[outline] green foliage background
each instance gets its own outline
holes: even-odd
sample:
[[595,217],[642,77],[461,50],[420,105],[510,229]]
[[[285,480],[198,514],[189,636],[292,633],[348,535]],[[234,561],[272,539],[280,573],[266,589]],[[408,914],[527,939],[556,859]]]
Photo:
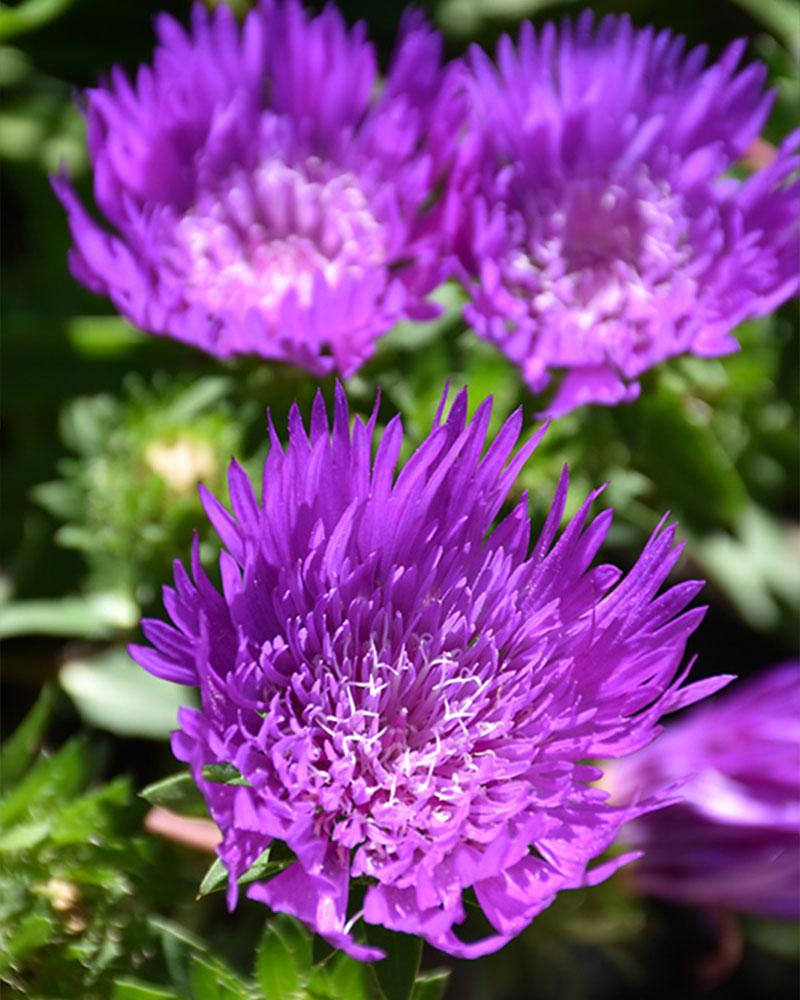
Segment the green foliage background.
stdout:
[[[65,165],[88,197],[90,188],[81,118],[72,100],[72,88],[90,85],[116,61],[131,70],[152,52],[152,1],[28,0],[0,8],[0,149],[3,202],[3,517],[0,521],[0,633],[3,643],[3,723],[5,736],[37,705],[3,749],[0,809],[0,978],[11,995],[94,998],[369,997],[378,995],[433,1000],[446,985],[436,971],[415,980],[413,955],[377,982],[370,971],[322,949],[289,920],[273,921],[264,933],[264,909],[248,903],[228,917],[217,893],[194,899],[209,860],[143,832],[146,804],[134,791],[176,771],[165,740],[179,706],[194,696],[149,677],[131,665],[123,651],[142,613],[154,609],[174,556],[185,557],[196,529],[205,563],[212,564],[216,543],[202,520],[192,472],[224,496],[224,469],[234,453],[255,471],[264,455],[264,411],[268,404],[280,429],[295,398],[307,413],[316,384],[302,371],[241,361],[220,365],[184,346],[139,334],[68,276],[65,218],[49,188],[48,175]],[[581,410],[555,423],[518,485],[531,491],[533,517],[542,518],[564,461],[571,465],[575,505],[591,487],[609,482],[603,501],[617,510],[610,555],[626,565],[666,508],[673,512],[689,545],[679,572],[705,576],[711,611],[695,642],[701,675],[727,670],[746,675],[795,652],[800,583],[797,308],[793,305],[739,330],[742,352],[722,360],[680,359],[647,376],[640,401],[626,408]],[[728,926],[721,917],[636,901],[618,877],[605,887],[564,896],[517,941],[493,958],[455,966],[449,997],[470,998],[678,996],[747,997],[755,985],[769,996],[793,995],[792,937],[786,928],[761,924]],[[472,406],[490,392],[495,396],[494,429],[519,404],[534,429],[537,407],[509,363],[467,331],[459,317],[461,292],[450,285],[437,293],[446,311],[435,323],[398,327],[381,342],[375,357],[346,387],[354,408],[369,411],[377,384],[383,387],[381,422],[402,411],[409,450],[426,434],[445,379],[470,386]],[[735,36],[750,38],[750,56],[766,61],[779,97],[765,137],[777,141],[798,118],[800,18],[789,0],[634,0],[591,4],[598,13],[628,8],[637,23],[670,26],[717,53]],[[472,40],[488,45],[519,21],[577,13],[583,4],[529,0],[442,0],[424,5],[456,55]],[[365,18],[384,55],[388,55],[403,5],[399,0],[342,2],[347,19]],[[733,935],[745,950],[738,968],[708,979],[698,970]],[[163,4],[184,20],[188,3]],[[442,956],[424,954],[423,969],[432,969]]]

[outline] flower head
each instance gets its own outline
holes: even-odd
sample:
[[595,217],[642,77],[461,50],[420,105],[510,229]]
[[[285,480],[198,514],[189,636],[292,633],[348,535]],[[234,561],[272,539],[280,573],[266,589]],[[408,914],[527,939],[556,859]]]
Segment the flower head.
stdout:
[[140,67],[133,84],[116,68],[109,84],[87,92],[85,101],[96,202],[115,232],[105,231],[88,216],[65,177],[53,182],[67,211],[74,244],[70,259],[73,274],[88,287],[111,298],[117,308],[141,328],[185,341],[221,357],[244,353],[291,361],[319,373],[334,367],[349,376],[372,350],[374,339],[403,317],[426,318],[433,312],[423,298],[440,282],[448,165],[461,117],[462,100],[456,93],[453,70],[440,70],[440,40],[417,15],[407,16],[384,86],[378,91],[375,51],[359,25],[349,30],[333,6],[313,18],[294,0],[262,0],[239,27],[224,3],[213,14],[197,3],[188,33],[167,15],[157,18],[158,44],[151,67]]
[[[376,955],[350,938],[354,918],[419,936],[448,953],[472,957],[496,949],[519,932],[564,889],[596,883],[630,858],[618,858],[590,870],[589,863],[612,842],[621,823],[662,803],[664,792],[619,810],[592,783],[601,775],[586,759],[629,754],[655,738],[659,718],[721,686],[724,677],[681,687],[687,671],[679,669],[686,641],[704,610],[684,610],[701,585],[688,581],[656,595],[677,558],[673,528],[658,528],[628,575],[610,565],[591,566],[611,523],[610,511],[588,520],[594,492],[558,537],[569,485],[565,471],[542,531],[531,548],[527,497],[522,494],[495,528],[493,524],[542,432],[513,454],[523,418],[517,411],[484,452],[492,401],[486,400],[468,423],[466,392],[458,394],[446,418],[444,398],[430,434],[396,474],[403,430],[398,417],[387,425],[373,461],[370,450],[376,417],[350,425],[346,398],[339,388],[331,428],[322,398],[317,396],[308,434],[295,407],[285,450],[272,427],[260,503],[238,463],[229,470],[233,515],[206,492],[204,506],[225,546],[220,563],[222,594],[209,583],[195,550],[191,579],[179,562],[163,598],[173,624],[145,620],[143,630],[152,647],[132,646],[131,655],[146,669],[167,680],[200,687],[202,710],[182,709],[173,752],[189,765],[225,838],[219,852],[230,874],[230,904],[236,900],[236,880],[275,838],[290,847],[296,859],[282,874],[248,889],[248,895],[302,919],[333,943],[362,958]],[[470,887],[497,933],[485,940],[465,945],[452,929],[465,918],[462,895]],[[207,781],[202,767],[216,761],[235,766],[248,784],[237,788]],[[354,876],[367,880],[362,913],[348,913],[348,886]]]
[[459,237],[459,258],[472,295],[466,316],[481,335],[496,343],[520,368],[532,391],[543,391],[556,371],[565,374],[548,412],[558,415],[589,401],[612,405],[638,396],[638,375],[666,358],[685,353],[714,357],[737,349],[731,330],[743,320],[769,312],[797,291],[800,281],[800,184],[797,180],[799,133],[789,138],[772,163],[742,181],[727,174],[764,126],[774,95],[763,91],[765,70],[758,64],[736,71],[745,44],[734,43],[717,62],[707,66],[704,48],[685,51],[684,40],[667,31],[635,30],[627,17],[607,17],[595,27],[589,11],[573,23],[547,24],[538,35],[528,22],[521,29],[516,48],[507,36],[499,43],[496,68],[479,48],[472,49],[470,91],[472,154],[464,171],[465,200],[473,202]]
[[637,820],[623,831],[622,838],[645,852],[634,873],[637,884],[645,891],[672,900],[712,906],[724,906],[774,918],[800,919],[800,661],[784,663],[738,685],[719,699],[703,706],[669,728],[656,744],[629,759],[612,765],[608,779],[616,797],[627,801],[645,788],[692,776],[681,789],[681,802],[659,812]]

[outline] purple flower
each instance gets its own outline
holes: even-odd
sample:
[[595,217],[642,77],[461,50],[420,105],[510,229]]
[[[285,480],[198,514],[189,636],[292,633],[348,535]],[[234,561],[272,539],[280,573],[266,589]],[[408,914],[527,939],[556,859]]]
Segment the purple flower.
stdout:
[[350,31],[332,6],[313,19],[293,0],[262,0],[239,27],[225,3],[212,15],[197,3],[188,34],[168,15],[157,18],[158,45],[152,67],[140,67],[133,84],[116,68],[109,84],[86,93],[89,150],[94,172],[94,199],[115,232],[110,233],[91,220],[64,176],[53,183],[66,209],[75,245],[69,257],[73,275],[91,289],[109,297],[120,311],[143,329],[177,338],[220,357],[246,353],[295,362],[319,374],[335,367],[349,376],[372,351],[375,339],[401,318],[428,318],[436,312],[424,297],[442,280],[448,168],[461,121],[463,98],[456,92],[455,69],[440,70],[441,41],[416,14],[406,17],[385,84],[379,91],[375,53],[360,24]]
[[471,52],[471,152],[461,182],[470,211],[465,211],[457,249],[472,300],[465,313],[479,334],[495,343],[518,366],[532,391],[543,391],[556,371],[565,374],[548,411],[557,416],[585,403],[615,404],[637,398],[641,373],[667,358],[686,353],[715,357],[738,349],[732,329],[746,319],[768,313],[797,291],[800,281],[800,183],[791,175],[800,165],[800,132],[788,139],[773,162],[742,181],[727,174],[762,128],[775,95],[764,91],[765,68],[755,64],[736,72],[745,42],[735,43],[709,67],[704,47],[685,52],[683,39],[667,31],[635,30],[627,17],[607,17],[595,27],[588,11],[573,24],[546,25],[538,35],[530,23],[523,24],[516,48],[507,36],[498,45],[496,68],[478,47]]
[[[656,595],[679,555],[672,528],[659,527],[628,575],[608,564],[590,568],[612,521],[610,510],[589,521],[593,492],[559,536],[569,481],[565,470],[543,529],[531,548],[527,496],[521,494],[496,528],[492,526],[543,431],[513,454],[523,421],[518,411],[484,452],[491,399],[467,422],[467,392],[459,393],[445,418],[443,400],[429,436],[396,474],[403,434],[399,417],[389,423],[371,460],[376,415],[350,424],[346,398],[338,388],[332,430],[318,394],[307,434],[296,406],[289,417],[289,445],[283,449],[272,425],[260,504],[243,469],[234,461],[229,478],[233,515],[205,491],[204,508],[226,547],[220,559],[222,595],[209,582],[194,550],[191,578],[176,561],[174,588],[164,588],[164,603],[174,624],[142,622],[150,647],[131,647],[133,659],[156,676],[201,688],[202,710],[182,709],[172,748],[189,765],[225,838],[219,853],[230,874],[230,905],[236,901],[236,880],[275,839],[289,845],[297,860],[280,875],[250,888],[247,895],[299,917],[332,943],[363,959],[380,954],[353,942],[349,929],[356,918],[419,936],[445,952],[470,958],[497,949],[520,931],[564,889],[595,884],[632,856],[589,867],[626,821],[671,799],[663,790],[622,809],[609,806],[587,758],[624,756],[648,744],[659,731],[658,718],[719,688],[725,677],[681,686],[688,670],[679,670],[686,642],[704,609],[684,610],[701,585],[688,581]],[[497,934],[466,945],[452,931],[465,917],[461,894],[470,887]],[[249,784],[236,788],[207,781],[202,767],[213,761],[233,764]],[[368,882],[361,913],[348,912],[348,887],[353,876]]]
[[717,701],[704,705],[668,729],[655,745],[611,767],[608,779],[616,797],[628,801],[645,789],[692,775],[681,791],[682,802],[638,820],[624,830],[621,839],[645,851],[635,870],[636,883],[645,891],[668,899],[697,904],[728,907],[775,918],[800,919],[800,661],[780,665],[738,685]]

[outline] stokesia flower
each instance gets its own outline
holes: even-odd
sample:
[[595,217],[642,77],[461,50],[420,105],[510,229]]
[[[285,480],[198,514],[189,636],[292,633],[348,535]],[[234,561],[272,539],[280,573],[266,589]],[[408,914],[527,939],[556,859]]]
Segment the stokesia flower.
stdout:
[[644,788],[692,776],[681,790],[681,803],[636,820],[623,830],[620,839],[645,851],[633,872],[635,883],[645,892],[679,902],[726,907],[775,918],[800,919],[800,661],[782,664],[737,685],[728,693],[672,725],[654,746],[611,766],[606,780],[620,801],[632,800]]
[[402,318],[423,319],[436,313],[424,297],[441,282],[446,264],[443,252],[449,163],[461,121],[463,99],[456,91],[456,69],[440,69],[441,40],[417,14],[406,16],[385,83],[379,89],[375,53],[361,25],[349,30],[334,7],[312,18],[293,0],[262,0],[239,27],[224,2],[213,14],[197,3],[188,33],[166,14],[157,19],[158,44],[151,67],[140,67],[133,84],[116,68],[109,83],[87,92],[84,100],[96,202],[113,231],[101,227],[86,213],[65,176],[53,181],[66,210],[74,242],[69,262],[75,278],[104,295],[138,327],[187,342],[220,357],[243,353],[294,362],[320,374],[334,367],[349,376],[372,351],[375,339]]
[[737,71],[745,43],[733,43],[717,62],[707,65],[705,48],[685,51],[685,40],[666,31],[635,30],[627,17],[607,17],[595,27],[589,11],[574,23],[546,24],[538,35],[530,23],[523,24],[516,47],[507,36],[498,44],[496,68],[479,48],[472,47],[469,89],[471,149],[460,181],[467,210],[457,243],[461,269],[472,299],[465,314],[479,334],[495,343],[520,368],[527,385],[538,394],[550,384],[554,372],[564,375],[547,412],[557,416],[587,402],[611,405],[637,398],[640,374],[665,359],[685,353],[715,357],[738,349],[732,330],[744,320],[771,312],[800,286],[800,185],[797,180],[799,132],[788,138],[772,162],[741,181],[728,173],[758,136],[775,95],[764,91],[765,68],[755,64]]
[[[588,867],[613,841],[621,824],[671,799],[663,789],[620,810],[593,783],[602,773],[586,759],[628,755],[656,737],[659,717],[718,689],[725,677],[682,686],[687,670],[679,669],[687,639],[703,616],[703,609],[685,610],[701,584],[685,582],[656,595],[678,557],[673,528],[660,526],[627,576],[610,564],[591,566],[611,523],[611,511],[589,520],[593,492],[558,537],[569,485],[565,470],[543,529],[531,548],[527,496],[519,495],[498,525],[492,527],[543,431],[513,453],[523,420],[517,411],[484,452],[492,400],[486,400],[468,423],[466,391],[459,392],[446,418],[444,398],[429,435],[397,474],[403,429],[397,416],[388,424],[371,461],[377,407],[366,424],[356,417],[350,430],[347,400],[339,387],[331,427],[318,394],[307,433],[296,406],[290,415],[288,447],[283,448],[272,425],[260,503],[243,469],[234,461],[229,478],[233,515],[205,491],[204,506],[225,547],[220,560],[222,594],[209,583],[194,549],[191,578],[177,561],[174,588],[164,588],[164,602],[173,624],[144,620],[143,632],[153,647],[131,646],[133,659],[160,678],[200,688],[202,709],[181,709],[172,750],[188,764],[224,837],[219,853],[230,874],[229,905],[237,899],[237,879],[275,839],[289,846],[296,859],[285,871],[248,889],[249,896],[301,919],[335,945],[362,959],[379,955],[350,936],[356,919],[420,936],[444,952],[472,958],[498,948],[521,930],[564,889],[596,884],[632,855]],[[452,929],[465,919],[463,893],[470,888],[497,933],[482,941],[463,944]],[[209,781],[202,770],[209,763],[230,763],[248,784],[236,787]],[[359,912],[348,906],[350,880],[357,876],[368,883]]]

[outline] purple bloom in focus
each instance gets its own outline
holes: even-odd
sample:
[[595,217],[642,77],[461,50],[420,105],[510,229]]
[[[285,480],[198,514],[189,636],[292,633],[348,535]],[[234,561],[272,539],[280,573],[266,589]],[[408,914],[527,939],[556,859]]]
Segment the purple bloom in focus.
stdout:
[[732,329],[744,320],[771,312],[800,286],[800,185],[793,173],[800,165],[800,132],[788,139],[772,163],[742,181],[726,175],[763,127],[775,94],[764,92],[765,68],[755,64],[737,72],[745,42],[734,43],[715,64],[707,65],[704,47],[685,52],[684,40],[667,31],[635,30],[627,17],[607,17],[595,27],[589,11],[574,24],[546,25],[539,34],[525,22],[516,46],[505,36],[497,48],[497,68],[477,46],[471,51],[471,151],[462,180],[465,200],[470,203],[459,238],[461,268],[472,298],[465,314],[476,330],[518,364],[531,390],[542,392],[556,371],[565,373],[548,412],[557,416],[585,403],[615,404],[637,398],[641,373],[665,359],[682,353],[718,357],[738,348]]
[[[446,418],[444,398],[430,434],[397,474],[403,431],[398,417],[387,425],[373,460],[370,453],[376,417],[350,425],[345,395],[338,388],[332,428],[318,394],[307,434],[296,406],[289,417],[289,445],[283,449],[272,425],[260,504],[239,464],[230,468],[232,515],[206,491],[204,507],[226,547],[220,562],[222,595],[206,579],[195,547],[191,579],[179,562],[163,600],[174,624],[142,622],[151,647],[131,647],[136,662],[159,677],[200,688],[203,710],[182,709],[172,748],[189,765],[225,838],[219,852],[230,874],[230,905],[235,904],[238,878],[275,838],[289,846],[297,859],[285,872],[248,889],[248,895],[303,920],[333,944],[362,959],[380,955],[349,937],[355,919],[420,936],[444,952],[472,958],[498,948],[519,932],[564,889],[598,883],[632,856],[588,867],[611,843],[622,823],[672,799],[663,789],[622,809],[609,806],[587,758],[624,756],[647,745],[659,731],[658,718],[717,690],[726,677],[681,687],[688,670],[680,667],[687,639],[703,616],[703,609],[685,610],[701,584],[687,581],[657,595],[678,556],[672,528],[658,528],[628,575],[611,565],[591,566],[611,524],[611,511],[589,520],[593,492],[559,536],[569,485],[564,471],[548,517],[533,547],[526,495],[492,528],[518,476],[544,431],[513,454],[523,421],[518,411],[484,451],[492,400],[486,400],[468,423],[466,392],[459,392]],[[466,917],[461,894],[470,887],[497,933],[482,942],[462,943],[452,929]],[[202,767],[213,761],[236,766],[250,786],[230,787],[205,780]],[[348,882],[359,875],[368,881],[362,912],[348,912]]]
[[188,34],[166,14],[156,20],[159,42],[151,67],[140,67],[133,84],[116,68],[109,83],[85,94],[95,201],[115,231],[110,233],[91,220],[65,177],[53,182],[67,210],[74,243],[69,259],[74,276],[94,291],[108,296],[122,313],[145,330],[175,337],[220,357],[246,353],[295,362],[319,374],[335,367],[349,376],[372,351],[375,339],[402,318],[428,318],[436,312],[424,297],[442,281],[448,168],[461,122],[463,99],[457,92],[454,69],[440,70],[441,41],[415,13],[407,17],[385,83],[379,91],[375,52],[361,25],[349,30],[334,7],[312,18],[293,0],[262,0],[239,27],[225,3],[212,14],[196,4]]
[[633,799],[641,790],[693,775],[681,791],[682,802],[637,820],[624,830],[621,839],[645,851],[635,870],[636,883],[645,891],[675,901],[732,908],[774,918],[800,919],[800,662],[785,663],[742,683],[716,701],[703,706],[669,728],[657,743],[630,759],[611,766],[609,780],[617,799]]

